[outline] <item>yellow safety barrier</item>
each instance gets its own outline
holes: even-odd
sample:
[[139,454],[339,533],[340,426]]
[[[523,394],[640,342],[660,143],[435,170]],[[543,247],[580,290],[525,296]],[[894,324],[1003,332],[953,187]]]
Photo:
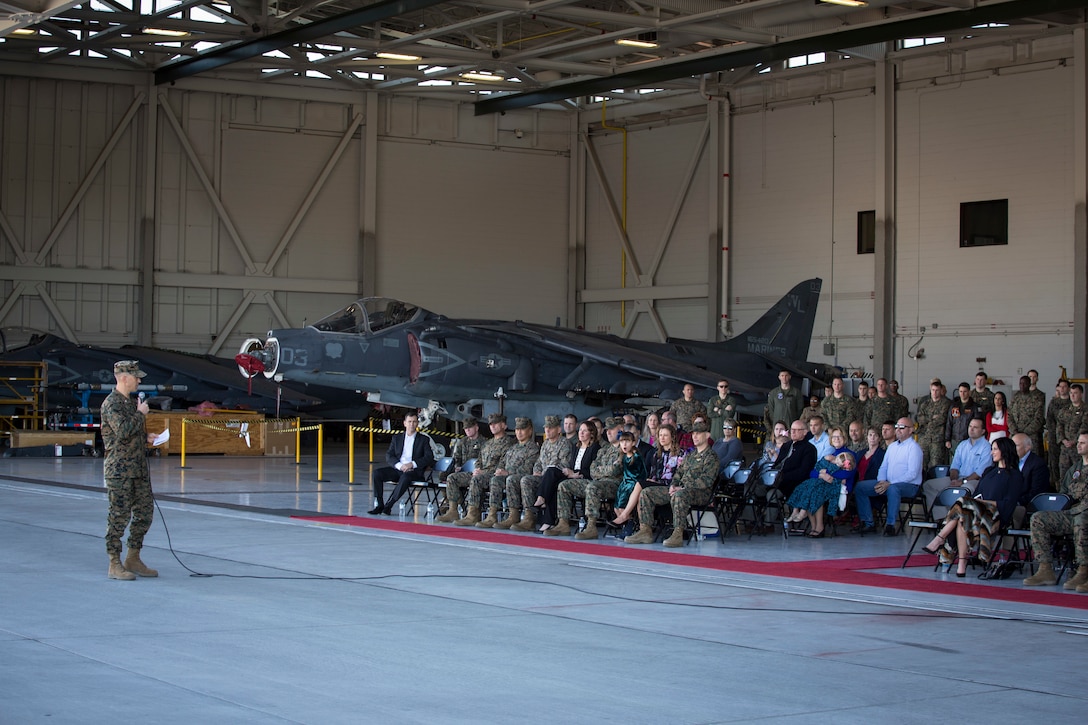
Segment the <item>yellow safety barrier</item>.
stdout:
[[[322,447],[323,435],[323,429],[322,424],[302,426],[300,418],[274,419],[267,419],[256,421],[246,418],[233,418],[217,417],[215,418],[183,418],[181,422],[181,437],[180,468],[185,469],[187,436],[187,426],[191,424],[212,430],[238,435],[238,429],[230,424],[235,424],[259,422],[269,424],[271,432],[283,432],[293,427],[295,433],[296,452],[295,459],[296,466],[301,463],[301,431],[319,430],[318,451],[318,480],[321,480],[321,474],[323,463],[323,451]],[[274,428],[278,424],[285,424],[277,430]]]

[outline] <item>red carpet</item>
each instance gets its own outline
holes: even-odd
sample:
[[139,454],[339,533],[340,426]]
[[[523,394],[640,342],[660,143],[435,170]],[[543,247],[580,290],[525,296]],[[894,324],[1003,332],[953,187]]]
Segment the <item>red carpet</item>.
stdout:
[[[391,519],[344,516],[292,517],[314,522],[419,534],[447,538],[509,545],[639,561],[646,561],[706,569],[921,592],[1074,608],[1088,609],[1088,596],[1064,592],[1059,587],[1019,588],[992,586],[970,574],[967,582],[917,579],[870,572],[865,570],[899,567],[904,557],[899,556],[791,562],[766,562],[700,555],[678,550],[663,550],[659,545],[622,547],[604,546],[567,537],[528,536],[484,529],[419,524]],[[910,566],[934,566],[933,558],[924,554],[912,556]]]

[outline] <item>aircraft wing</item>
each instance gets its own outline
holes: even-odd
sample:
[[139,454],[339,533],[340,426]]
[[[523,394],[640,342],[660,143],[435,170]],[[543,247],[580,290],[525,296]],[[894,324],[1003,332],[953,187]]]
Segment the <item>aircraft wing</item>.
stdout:
[[[611,369],[613,379],[617,372],[632,374],[646,382],[655,381],[671,384],[691,383],[699,387],[714,389],[719,379],[730,376],[724,371],[711,371],[658,354],[629,347],[619,342],[599,335],[521,322],[474,324],[465,327],[510,336],[556,351],[582,357],[583,363],[564,382],[564,387],[573,390],[594,388],[602,366]],[[645,394],[661,387],[620,378],[608,391],[614,394],[625,395]],[[764,394],[760,391],[730,378],[731,384],[741,394]]]

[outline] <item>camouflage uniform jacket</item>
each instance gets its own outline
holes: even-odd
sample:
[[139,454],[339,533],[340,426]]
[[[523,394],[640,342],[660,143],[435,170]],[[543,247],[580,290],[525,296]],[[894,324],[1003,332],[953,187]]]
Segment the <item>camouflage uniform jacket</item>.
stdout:
[[1067,407],[1071,405],[1071,401],[1067,398],[1063,398],[1055,396],[1050,402],[1047,408],[1046,421],[1047,440],[1053,442],[1057,441],[1058,418],[1062,411]]
[[450,454],[454,460],[454,467],[459,470],[467,460],[474,458],[479,459],[481,455],[482,446],[485,444],[486,440],[478,436],[474,439],[464,437],[453,440],[451,444]]
[[936,442],[945,440],[946,424],[952,402],[947,396],[934,401],[930,395],[918,405],[917,420],[918,424],[917,435],[919,441]]
[[1072,499],[1073,503],[1068,513],[1075,516],[1088,510],[1088,465],[1083,464],[1083,459],[1079,459],[1066,473],[1062,480],[1060,492],[1067,495]]
[[590,466],[590,480],[619,480],[622,475],[622,467],[623,453],[618,445],[604,444]]
[[1085,412],[1088,408],[1088,404],[1082,402],[1078,407],[1071,404],[1063,409],[1058,417],[1057,424],[1057,439],[1059,442],[1065,440],[1075,441],[1082,430],[1085,422]]
[[910,414],[910,401],[906,396],[896,393],[889,393],[889,397],[896,401],[896,417],[892,420],[897,420]]
[[847,432],[850,423],[860,419],[859,412],[859,401],[849,395],[844,394],[841,398],[837,398],[832,394],[822,401],[821,406],[827,429],[840,428]]
[[706,408],[700,401],[696,400],[687,401],[682,398],[673,402],[670,409],[676,416],[677,423],[681,428],[690,429],[692,418],[696,413],[701,413],[706,414]]
[[969,396],[975,401],[979,411],[978,415],[984,417],[986,413],[994,412],[995,410],[993,399],[994,399],[994,393],[990,388],[986,387],[982,391],[972,388]]
[[523,443],[517,443],[507,450],[499,467],[507,470],[510,474],[519,475],[527,475],[531,473],[540,451],[540,446],[533,438]]
[[145,417],[137,410],[136,403],[127,395],[120,393],[116,389],[107,396],[101,407],[101,433],[105,448],[104,475],[105,479],[145,479],[148,474],[146,460],[146,438]]
[[1009,407],[1009,429],[1011,434],[1023,433],[1029,436],[1041,435],[1045,417],[1045,396],[1039,391],[1030,391],[1026,393],[1018,391],[1012,397]]
[[672,479],[672,485],[694,491],[709,490],[713,485],[719,472],[720,462],[716,454],[709,447],[702,452],[696,451],[687,455],[680,463]]
[[516,441],[513,437],[506,435],[501,436],[497,436],[485,442],[482,447],[479,463],[477,470],[493,471],[499,466],[508,450],[515,445]]
[[869,399],[868,417],[866,421],[867,427],[876,427],[879,429],[882,424],[887,421],[897,421],[903,415],[898,415],[900,408],[900,404],[898,400],[890,395],[882,398],[878,395]]
[[712,437],[716,439],[721,436],[723,424],[726,419],[736,419],[737,411],[737,399],[732,395],[727,395],[723,400],[720,396],[716,395],[707,401],[706,408],[709,418],[710,429]]
[[540,447],[539,456],[533,467],[532,475],[542,475],[545,470],[550,467],[565,468],[572,460],[573,448],[570,440],[560,436],[557,440],[551,441],[546,439]]

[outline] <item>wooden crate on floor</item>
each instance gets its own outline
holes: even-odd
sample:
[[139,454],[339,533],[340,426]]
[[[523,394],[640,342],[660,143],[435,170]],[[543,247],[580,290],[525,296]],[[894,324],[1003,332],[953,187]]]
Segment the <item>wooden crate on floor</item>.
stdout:
[[14,430],[10,432],[11,448],[17,448],[56,445],[67,446],[84,444],[93,447],[95,439],[95,431],[36,431]]
[[[264,455],[264,415],[237,411],[221,411],[210,417],[199,416],[195,413],[178,411],[162,412],[153,410],[148,416],[147,431],[156,434],[168,427],[170,431],[170,441],[161,448],[163,454],[180,455],[182,442],[182,420],[194,421],[185,425],[186,454]],[[242,435],[242,424],[247,424],[248,442]]]

